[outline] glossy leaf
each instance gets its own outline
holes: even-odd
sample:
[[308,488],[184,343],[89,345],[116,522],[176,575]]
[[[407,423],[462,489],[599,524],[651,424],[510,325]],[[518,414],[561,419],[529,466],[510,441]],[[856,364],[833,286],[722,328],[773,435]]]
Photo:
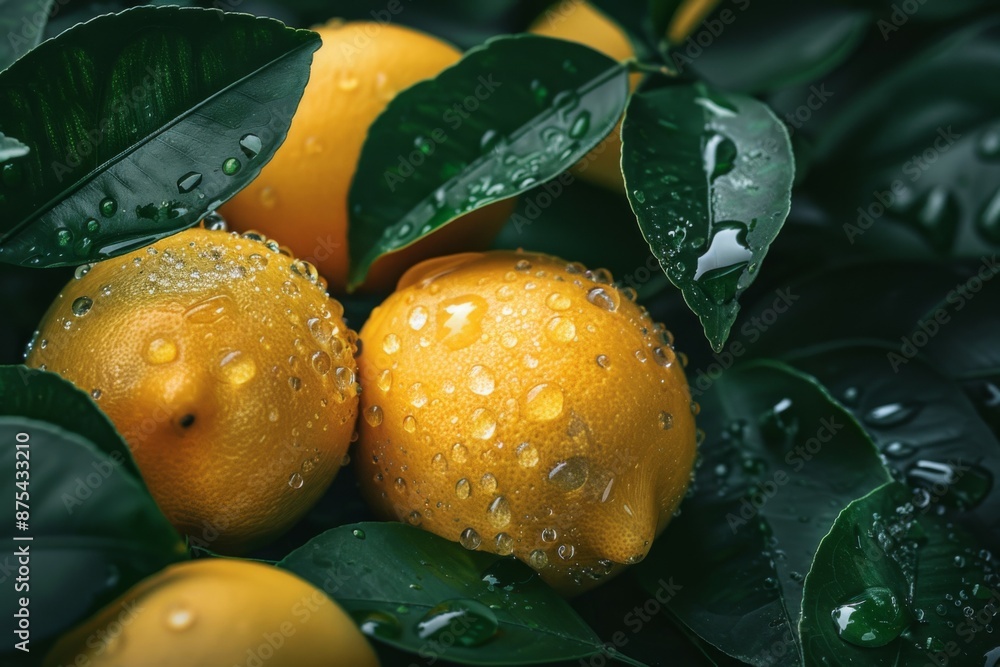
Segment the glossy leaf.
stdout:
[[368,636],[411,652],[464,664],[493,665],[526,664],[583,658],[604,653],[600,640],[563,599],[541,581],[533,571],[517,561],[469,549],[414,527],[393,523],[364,523],[328,530],[288,556],[278,564],[318,586],[348,611]]
[[865,427],[897,478],[907,482],[917,493],[917,502],[922,510],[940,512],[973,531],[995,548],[1000,548],[1000,489],[995,488],[995,480],[1000,478],[1000,442],[978,415],[975,407],[956,385],[918,359],[903,356],[898,346],[843,347],[792,361],[796,367],[817,377]]
[[[0,558],[4,571],[15,571],[19,562],[13,551],[21,546],[30,549],[30,600],[31,638],[37,642],[66,630],[143,578],[187,556],[183,541],[163,516],[141,483],[130,473],[123,470],[125,460],[114,451],[109,456],[81,436],[48,423],[18,416],[1,416],[0,421],[0,493],[10,500],[0,530],[9,547]],[[20,595],[1,595],[5,632],[12,637],[14,617]],[[17,511],[27,512],[27,529],[19,528]],[[27,433],[27,449],[17,449],[14,444],[24,438]],[[15,506],[15,496],[29,507]],[[24,536],[33,538],[29,541],[15,541]]]
[[992,84],[1000,74],[1000,19],[994,16],[949,35],[842,100],[843,104],[818,136],[816,145],[817,169],[805,186],[830,210],[852,244],[883,255],[918,257],[958,256],[976,258],[996,252],[1000,244],[1000,127],[995,110],[1000,107],[1000,89]]
[[619,119],[628,95],[626,67],[580,44],[531,35],[497,38],[467,53],[461,61],[432,79],[417,84],[397,95],[369,129],[349,195],[351,268],[351,285],[361,284],[372,262],[381,255],[406,246],[461,215],[489,203],[514,196],[556,176],[578,160],[610,132]]
[[[39,44],[42,39],[46,25],[54,4],[54,0],[7,0],[0,4],[0,33],[3,37],[0,41],[0,70],[6,69],[9,65]],[[0,162],[4,159],[0,153]]]
[[189,226],[248,184],[280,145],[307,80],[311,55],[321,42],[315,32],[291,30],[277,21],[196,8],[140,7],[80,24],[39,46],[0,75],[0,131],[19,137],[32,151],[5,170],[0,196],[0,261],[38,267],[80,264],[122,254]]
[[989,655],[995,655],[996,640],[987,626],[992,624],[998,603],[995,585],[998,575],[995,559],[969,535],[936,515],[914,509],[908,488],[898,483],[889,483],[851,504],[838,518],[830,534],[823,539],[805,584],[801,630],[805,664],[859,664],[890,667],[927,664],[990,665]]
[[18,416],[47,422],[84,438],[105,454],[121,462],[122,468],[131,474],[140,486],[144,486],[140,473],[132,458],[126,443],[113,424],[88,395],[55,373],[18,366],[0,366],[0,416]]
[[669,279],[680,288],[690,308],[699,316],[710,344],[718,351],[725,342],[739,310],[738,297],[753,281],[770,244],[780,230],[789,211],[794,168],[788,133],[767,106],[749,97],[713,91],[699,83],[687,85],[673,85],[641,92],[631,97],[622,132],[623,154],[622,165],[628,197],[645,237]]
[[[6,136],[0,133],[0,163],[27,155],[30,149],[24,144],[19,141],[15,138]],[[0,177],[2,177],[2,172],[0,172]]]
[[636,570],[649,593],[666,572],[683,588],[670,603],[670,610],[695,633],[729,655],[753,665],[798,665],[797,631],[803,581],[817,547],[842,508],[890,479],[867,435],[856,421],[814,380],[778,362],[762,361],[728,370],[701,398],[699,424],[706,432],[693,489],[676,518]]
[[670,58],[677,71],[698,76],[718,88],[734,92],[761,93],[820,78],[852,54],[872,24],[872,11],[826,0],[805,3],[788,0],[753,2],[749,0],[734,0],[720,3],[699,29],[672,50]]

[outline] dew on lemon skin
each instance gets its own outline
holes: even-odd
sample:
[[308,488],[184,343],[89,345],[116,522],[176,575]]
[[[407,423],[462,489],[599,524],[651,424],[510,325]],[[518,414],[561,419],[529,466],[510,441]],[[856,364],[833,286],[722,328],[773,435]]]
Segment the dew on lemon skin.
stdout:
[[497,496],[491,503],[487,511],[489,522],[496,528],[504,528],[511,522],[511,511],[509,503],[503,496]]
[[664,430],[668,430],[672,428],[673,424],[673,417],[671,413],[662,410],[658,416],[658,421],[660,428]]
[[468,385],[470,390],[477,395],[486,396],[492,394],[495,388],[495,380],[493,374],[487,367],[480,365],[474,365],[469,373],[468,380]]
[[523,400],[524,406],[524,414],[528,420],[541,422],[553,420],[562,414],[564,405],[564,395],[562,390],[558,385],[551,383],[542,383],[531,388],[525,395]]
[[456,443],[452,445],[451,454],[452,459],[457,463],[465,463],[468,456],[468,449],[461,443]]
[[478,408],[473,412],[471,422],[471,432],[472,436],[478,439],[486,440],[493,436],[497,427],[497,420],[495,414],[490,410],[486,408]]
[[523,468],[530,468],[536,466],[539,460],[539,456],[537,450],[529,443],[525,442],[520,444],[516,450],[516,454],[518,462]]
[[495,536],[494,541],[496,553],[501,556],[508,556],[512,554],[514,549],[514,538],[503,531]]
[[540,570],[544,568],[548,565],[548,557],[544,551],[536,549],[529,553],[529,565],[536,570]]
[[463,500],[469,498],[471,491],[471,485],[467,479],[463,478],[457,481],[455,488],[455,493],[458,498]]
[[400,342],[399,338],[396,334],[390,333],[383,338],[382,347],[383,351],[387,354],[393,354],[399,351],[400,347]]
[[145,357],[147,362],[154,365],[166,364],[173,361],[177,358],[178,352],[176,344],[172,340],[161,338],[156,338],[149,343],[147,347]]
[[475,529],[469,527],[464,529],[460,535],[460,545],[467,549],[472,550],[477,549],[481,544],[481,538]]
[[367,423],[373,427],[377,427],[382,424],[383,418],[383,412],[381,407],[377,405],[373,405],[364,410],[364,416]]
[[384,369],[379,375],[377,379],[377,387],[384,392],[388,392],[392,385],[392,372],[388,369]]
[[304,479],[302,475],[298,472],[293,472],[289,478],[288,482],[288,486],[293,489],[299,489],[303,487],[304,483]]
[[559,462],[548,472],[548,480],[563,491],[573,491],[583,486],[588,479],[590,467],[589,462],[585,457],[577,456]]
[[492,473],[488,472],[483,474],[480,480],[480,486],[485,493],[490,494],[496,491],[498,484],[496,477]]
[[[256,375],[257,367],[253,359],[239,350],[225,352],[220,361],[220,368],[223,381],[229,384],[237,386],[244,384],[252,379]],[[171,354],[170,344],[160,351],[165,356]],[[175,349],[172,353],[176,354]]]

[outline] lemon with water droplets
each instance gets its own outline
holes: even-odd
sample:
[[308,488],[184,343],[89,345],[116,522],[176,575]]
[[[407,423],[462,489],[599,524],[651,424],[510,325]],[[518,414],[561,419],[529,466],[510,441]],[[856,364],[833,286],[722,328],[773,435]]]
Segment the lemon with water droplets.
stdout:
[[[348,231],[348,194],[368,129],[398,92],[435,75],[459,61],[462,52],[438,38],[407,27],[375,22],[347,22],[335,20],[316,28],[324,43],[313,56],[310,77],[284,142],[256,179],[221,208],[225,216],[239,230],[255,229],[281,238],[297,255],[315,264],[337,293],[346,288],[349,262]],[[514,207],[514,200],[504,200],[469,213],[402,249],[382,256],[373,264],[360,290],[365,291],[389,291],[403,272],[414,263],[435,255],[487,248]]]
[[349,616],[329,597],[300,578],[276,567],[234,559],[204,559],[175,565],[140,582],[74,630],[63,636],[46,657],[45,667],[64,665],[170,667],[181,665],[266,665],[270,667],[367,667],[379,665],[375,653]]
[[376,309],[360,332],[364,345],[358,361],[364,387],[355,462],[362,489],[371,506],[384,517],[410,522],[470,548],[519,557],[560,590],[570,594],[585,590],[643,557],[676,510],[688,486],[696,451],[694,411],[679,352],[675,352],[671,334],[634,301],[634,291],[614,287],[607,270],[592,271],[547,255],[498,251],[444,257],[419,264],[402,277],[397,291]]
[[242,236],[195,227],[127,255],[82,268],[50,306],[25,363],[58,373],[92,396],[123,435],[155,500],[169,520],[195,543],[223,553],[242,552],[268,542],[291,526],[325,491],[344,461],[357,416],[356,339],[342,319],[342,305],[328,297],[313,267],[279,251],[279,245],[258,235]]

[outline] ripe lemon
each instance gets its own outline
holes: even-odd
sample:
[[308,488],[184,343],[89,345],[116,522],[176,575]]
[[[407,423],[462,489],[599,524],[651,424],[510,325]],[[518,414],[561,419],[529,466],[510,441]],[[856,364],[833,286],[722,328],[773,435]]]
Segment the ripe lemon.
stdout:
[[[563,0],[538,17],[529,29],[532,33],[579,43],[601,52],[618,61],[629,59],[635,56],[634,48],[625,32],[591,5],[581,0]],[[621,121],[615,129],[599,144],[573,167],[573,172],[585,180],[618,192],[624,192],[624,182],[620,167],[621,157]],[[635,90],[642,78],[641,74],[635,73],[630,76],[630,89]]]
[[[315,264],[336,292],[344,291],[348,273],[348,192],[368,129],[396,93],[422,80],[432,77],[459,60],[462,52],[439,39],[402,26],[361,22],[346,23],[335,20],[317,29],[324,43],[314,55],[310,77],[285,141],[257,178],[223,207],[222,212],[237,230],[255,229],[282,239],[298,256]],[[514,202],[505,201],[474,211],[404,249],[380,258],[372,267],[362,289],[366,291],[389,291],[406,268],[427,257],[470,249],[486,249],[510,213]]]
[[296,576],[272,566],[232,559],[205,559],[174,565],[144,580],[60,640],[46,657],[45,667],[87,665],[91,667],[114,667],[120,665],[151,667],[246,665],[266,665],[270,667],[366,667],[379,665],[374,652],[348,615],[324,593]]
[[677,508],[689,482],[696,451],[694,411],[680,355],[673,350],[671,334],[634,301],[634,291],[614,288],[606,270],[590,271],[547,255],[497,251],[443,257],[414,267],[400,280],[399,289],[374,311],[360,333],[364,343],[358,362],[364,386],[355,459],[363,492],[373,508],[387,518],[407,521],[471,548],[515,556],[538,570],[543,578],[568,594],[585,590],[623,566],[641,560]]
[[25,363],[58,373],[92,396],[124,436],[155,501],[178,530],[222,553],[241,552],[265,543],[291,526],[325,491],[344,461],[357,416],[356,339],[343,323],[341,305],[327,296],[314,268],[281,252],[274,242],[195,227],[124,256],[99,263],[68,284],[47,311]]

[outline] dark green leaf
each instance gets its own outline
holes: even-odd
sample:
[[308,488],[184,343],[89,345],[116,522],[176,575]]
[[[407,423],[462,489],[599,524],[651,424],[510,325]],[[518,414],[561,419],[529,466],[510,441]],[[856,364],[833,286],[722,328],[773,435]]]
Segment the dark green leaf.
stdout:
[[[0,132],[0,163],[27,155],[30,150],[27,146],[22,143],[15,138],[6,136]],[[3,172],[0,172],[1,177]]]
[[121,254],[192,225],[251,181],[281,143],[306,82],[311,55],[321,42],[315,32],[290,30],[277,21],[205,9],[141,7],[113,15],[105,15],[75,27],[46,42],[0,74],[0,131],[15,135],[31,147],[29,155],[6,168],[0,186],[0,261],[38,267],[80,264]]
[[[0,35],[4,35],[0,42],[0,72],[12,63],[40,43],[55,0],[6,0],[0,3]],[[0,152],[0,162],[4,159]]]
[[851,54],[871,25],[872,12],[863,9],[827,1],[803,3],[792,0],[753,3],[749,0],[721,1],[716,9],[690,37],[673,49],[671,59],[676,69],[684,73],[690,68],[713,85],[725,90],[752,93],[771,91],[797,83],[814,80],[831,70]]
[[794,360],[794,365],[818,378],[864,426],[884,455],[888,466],[919,493],[915,496],[919,505],[947,514],[954,522],[964,524],[994,547],[1000,547],[1000,490],[994,488],[994,480],[1000,478],[1000,444],[959,387],[918,359],[904,357],[900,347],[843,347]]
[[628,95],[627,69],[622,64],[579,44],[531,35],[497,38],[467,53],[461,61],[432,79],[415,85],[396,96],[369,129],[349,195],[351,267],[351,284],[361,284],[372,262],[386,252],[398,250],[461,215],[492,202],[513,196],[552,178],[576,162],[612,130],[620,117]]
[[[396,523],[365,523],[328,530],[282,560],[278,565],[300,575],[327,593],[355,618],[366,635],[414,653],[464,664],[498,665],[539,663],[583,658],[604,653],[600,640],[561,597],[541,581],[533,571],[517,561],[471,550],[420,529]],[[455,616],[448,622],[448,608]],[[436,622],[441,631],[432,632]]]
[[988,551],[983,551],[972,537],[933,513],[915,509],[908,488],[898,483],[889,483],[851,504],[838,518],[830,534],[823,539],[805,584],[801,630],[806,664],[896,666],[905,665],[991,665],[997,643],[991,629],[1000,595],[995,588],[998,576],[994,559]]
[[671,282],[680,288],[690,308],[699,316],[712,348],[721,349],[737,316],[739,295],[753,282],[768,247],[779,232],[789,211],[794,165],[788,133],[766,105],[746,96],[717,92],[699,84],[665,86],[633,95],[622,129],[623,157],[622,164],[628,196],[644,235]]
[[851,242],[884,255],[919,257],[949,255],[976,257],[995,252],[1000,243],[1000,128],[995,111],[1000,107],[1000,88],[992,84],[1000,77],[1000,18],[995,17],[949,35],[848,98],[817,139],[816,156],[822,162],[806,185],[833,213]]
[[726,372],[701,400],[700,426],[707,432],[692,493],[683,503],[681,516],[674,520],[636,572],[650,593],[666,572],[683,588],[670,604],[671,611],[697,634],[728,654],[753,665],[799,665],[797,633],[803,580],[819,542],[833,524],[840,509],[890,479],[867,435],[854,419],[812,379],[776,362],[758,362]]
[[[1,416],[0,427],[0,492],[8,501],[0,530],[8,547],[0,560],[4,572],[15,572],[19,562],[13,551],[21,546],[29,549],[31,637],[35,640],[47,639],[75,624],[143,578],[187,556],[184,543],[162,514],[140,482],[131,474],[122,470],[126,460],[115,452],[108,456],[82,437],[50,424],[18,416]],[[2,597],[5,634],[11,638],[18,597],[11,591]],[[27,529],[18,529],[16,511],[28,512]],[[14,445],[25,437],[18,434],[28,434],[27,449],[19,449]],[[15,506],[15,494],[28,493],[18,498],[29,507]],[[14,541],[28,535],[31,541]],[[28,474],[15,477],[18,470]],[[13,588],[12,578],[5,584]]]
[[140,473],[132,458],[127,445],[112,423],[88,395],[55,373],[32,369],[22,366],[0,366],[0,416],[16,416],[44,421],[80,436],[120,463],[123,468],[133,475],[139,486],[144,487]]

